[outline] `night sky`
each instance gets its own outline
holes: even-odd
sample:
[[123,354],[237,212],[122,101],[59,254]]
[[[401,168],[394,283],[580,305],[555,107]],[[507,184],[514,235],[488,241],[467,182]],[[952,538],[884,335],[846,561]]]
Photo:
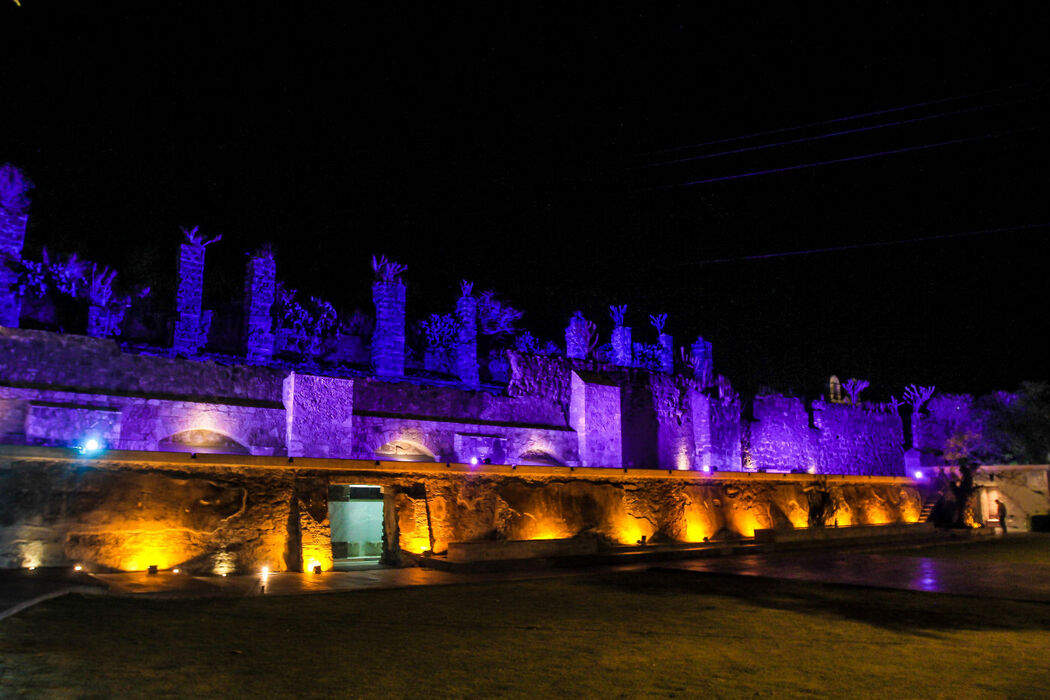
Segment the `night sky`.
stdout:
[[[814,395],[829,374],[871,379],[870,398],[882,398],[911,382],[975,393],[1046,377],[1048,226],[1050,222],[1047,125],[1047,8],[1024,15],[1021,4],[923,10],[877,3],[831,12],[800,2],[718,9],[712,4],[534,6],[435,4],[390,9],[385,3],[244,3],[238,10],[216,4],[70,3],[0,0],[0,160],[16,163],[37,183],[26,251],[73,251],[119,268],[125,282],[149,282],[170,296],[181,225],[224,237],[208,249],[210,306],[241,288],[245,252],[271,240],[278,250],[279,277],[344,309],[370,308],[370,255],[381,252],[408,265],[410,320],[451,309],[461,277],[496,291],[526,313],[521,325],[559,343],[569,314],[581,308],[609,340],[608,304],[626,304],[636,340],[654,340],[648,314],[666,312],[678,345],[702,335],[714,343],[716,368],[746,392],[763,385]],[[685,183],[881,153],[878,157],[690,185]],[[844,246],[847,250],[749,260],[744,257]]]

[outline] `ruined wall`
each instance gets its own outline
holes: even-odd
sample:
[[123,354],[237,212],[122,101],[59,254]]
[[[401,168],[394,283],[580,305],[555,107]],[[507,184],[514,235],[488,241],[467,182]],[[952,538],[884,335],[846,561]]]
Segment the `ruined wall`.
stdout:
[[606,545],[633,544],[640,540],[687,542],[751,537],[755,529],[805,527],[814,517],[814,504],[821,504],[820,521],[828,526],[916,522],[922,502],[915,488],[904,480],[843,477],[744,475],[735,478],[651,471],[528,467],[444,467],[358,461],[295,460],[295,467],[284,459],[225,456],[205,458],[143,453],[111,453],[89,460],[55,448],[5,448],[0,453],[0,566],[65,566],[78,562],[95,567],[137,571],[152,565],[201,573],[291,569],[332,564],[328,499],[330,485],[372,484],[384,487],[384,557],[397,562],[400,550],[445,552],[449,542],[597,536]]
[[853,406],[816,401],[813,405],[813,422],[818,431],[817,435],[819,451],[818,471],[822,473],[868,475],[904,475],[903,447],[904,443],[903,428],[899,414],[868,411]]
[[273,406],[281,406],[281,383],[286,373],[280,370],[257,366],[230,366],[208,361],[190,361],[122,352],[118,344],[112,340],[31,330],[0,328],[0,384],[56,390],[71,390],[199,400],[233,400]]
[[745,466],[756,469],[765,469],[782,471],[805,470],[818,467],[820,462],[817,449],[818,437],[810,426],[809,414],[803,401],[797,398],[775,395],[757,396],[753,403],[753,420],[744,426],[749,433],[744,456]]
[[809,407],[800,399],[775,395],[755,397],[753,408],[754,420],[744,427],[748,432],[744,439],[745,465],[752,468],[782,471],[809,470],[824,474],[880,475],[898,476],[904,475],[903,429],[899,414],[867,410],[854,406],[816,401]]

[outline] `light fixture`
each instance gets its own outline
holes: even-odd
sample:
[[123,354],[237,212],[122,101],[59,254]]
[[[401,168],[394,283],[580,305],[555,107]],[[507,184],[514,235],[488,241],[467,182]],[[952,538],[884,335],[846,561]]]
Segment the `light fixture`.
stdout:
[[172,571],[173,574],[178,574],[180,573],[180,569],[178,568],[174,568]]
[[915,471],[914,474],[914,478],[920,480],[924,478],[924,475],[922,471]]
[[74,566],[74,571],[79,572],[83,570],[83,566],[80,564],[78,564]]
[[470,462],[471,465],[477,465],[478,463],[478,458],[476,457],[471,457]]
[[269,575],[270,571],[268,566],[263,566],[260,571],[261,575],[265,577],[265,576]]

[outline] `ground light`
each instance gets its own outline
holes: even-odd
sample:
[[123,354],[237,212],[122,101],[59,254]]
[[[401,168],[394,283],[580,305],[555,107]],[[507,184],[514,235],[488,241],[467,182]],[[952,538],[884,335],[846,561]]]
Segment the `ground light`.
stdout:
[[915,471],[913,475],[915,479],[919,480],[924,479],[924,475],[922,471]]
[[83,455],[91,456],[99,452],[103,449],[103,443],[97,437],[87,437],[75,448]]

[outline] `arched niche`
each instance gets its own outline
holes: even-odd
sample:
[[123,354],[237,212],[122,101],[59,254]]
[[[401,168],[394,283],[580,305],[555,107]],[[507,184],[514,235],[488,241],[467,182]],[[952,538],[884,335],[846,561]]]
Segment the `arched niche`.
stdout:
[[388,461],[423,462],[436,462],[436,456],[424,446],[419,443],[409,440],[395,440],[386,443],[376,450],[375,455],[377,459]]
[[517,464],[522,465],[549,466],[565,466],[563,462],[547,452],[534,450],[522,454],[517,460]]
[[221,433],[205,429],[193,429],[179,432],[161,440],[158,445],[158,449],[162,451],[181,452],[193,452],[205,454],[227,454],[250,455],[251,453],[249,449],[229,436]]

